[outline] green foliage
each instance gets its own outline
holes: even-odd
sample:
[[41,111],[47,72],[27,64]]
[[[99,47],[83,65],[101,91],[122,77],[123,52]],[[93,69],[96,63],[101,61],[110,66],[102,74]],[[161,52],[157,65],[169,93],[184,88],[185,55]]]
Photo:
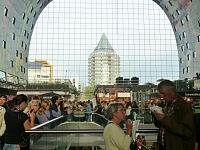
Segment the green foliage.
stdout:
[[24,88],[27,89],[60,89],[68,91],[70,90],[69,85],[69,83],[65,82],[67,83],[54,82],[56,83],[32,83],[26,84],[28,85]]
[[85,99],[92,99],[93,98],[93,94],[95,89],[95,86],[91,85],[92,86],[86,86],[84,91]]

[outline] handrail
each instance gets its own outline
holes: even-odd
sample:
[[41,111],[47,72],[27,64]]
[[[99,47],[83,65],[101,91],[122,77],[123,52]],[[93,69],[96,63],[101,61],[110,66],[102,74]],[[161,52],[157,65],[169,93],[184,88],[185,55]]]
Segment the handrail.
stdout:
[[[95,115],[97,115],[103,118],[107,121],[108,121],[110,120],[105,117],[105,116],[98,113],[91,112],[93,113],[90,114]],[[86,111],[85,113],[87,113]]]
[[[83,133],[81,134],[88,133],[103,133],[104,131],[104,129],[65,129],[61,130],[55,129],[44,129],[40,130],[26,130],[26,133],[43,133],[47,134],[48,132],[48,134],[57,133],[68,133],[72,134],[71,133],[75,134],[79,134]],[[137,133],[157,133],[158,130],[153,130],[149,129],[151,130],[139,130],[135,132]]]
[[[73,136],[77,136],[84,135],[85,134],[89,136],[91,133],[91,136],[100,136],[102,140],[102,136],[104,132],[104,126],[101,125],[101,129],[100,127],[94,128],[90,128],[89,126],[85,126],[89,128],[77,128],[72,125],[69,129],[67,125],[66,126],[66,128],[60,127],[62,128],[57,127],[59,128],[55,127],[58,126],[62,124],[64,121],[66,124],[69,123],[75,123],[75,124],[79,123],[79,122],[73,122],[67,121],[65,122],[65,117],[68,117],[64,115],[61,116],[34,127],[29,130],[26,130],[25,132],[30,135],[30,140],[31,146],[37,145],[37,141],[41,139],[42,140],[43,140],[42,136],[47,137],[54,137],[55,135],[58,136],[64,136],[68,137]],[[152,134],[153,136],[153,142],[155,139],[155,137],[158,131],[158,129],[151,126],[144,126],[142,125],[134,134],[136,133],[141,134],[139,133],[144,134],[148,136],[152,139]],[[92,124],[96,123],[95,122],[95,114],[97,118],[96,118],[98,121],[98,116],[102,118],[104,123],[108,122],[109,120],[104,116],[100,114],[96,113],[89,113],[93,115],[94,115],[94,117],[90,117],[92,118],[91,121],[87,122],[82,122],[81,120],[80,123]],[[149,127],[150,128],[145,128],[145,127]],[[68,149],[66,146],[65,149]],[[67,146],[71,147],[68,145],[67,145]],[[126,130],[125,128],[124,131]]]
[[[36,126],[28,130],[28,132],[31,130],[35,130],[39,129],[40,130],[39,128],[43,127],[54,122],[56,122],[56,121],[65,117],[65,115],[61,115],[63,116],[60,116],[51,120],[48,121],[42,124]],[[146,131],[151,132],[153,132],[159,130],[156,128],[151,129],[153,128],[138,128],[138,132],[145,133]],[[104,119],[105,119],[106,122],[109,122],[109,120],[103,115],[96,113],[93,112],[89,114],[100,116],[98,117],[100,117]],[[93,117],[91,121],[92,122],[94,122]],[[84,112],[87,113],[89,112]],[[50,129],[53,130],[55,129]],[[42,130],[44,130],[43,128]]]
[[34,130],[44,126],[51,123],[57,121],[55,120],[59,120],[59,119],[64,117],[64,115],[60,116],[56,118],[53,119],[41,124],[34,127],[29,130]]
[[57,130],[53,129],[55,130],[49,129],[45,129],[41,130],[26,130],[27,133],[50,133],[48,134],[55,133],[71,133],[69,134],[73,133],[75,134],[86,133],[103,133],[104,129],[69,129]]
[[[44,127],[44,126],[56,121],[57,120],[58,120],[66,116],[63,116],[65,115],[60,116],[56,118],[53,119],[41,124],[34,127],[29,130],[34,130],[39,128]],[[92,113],[94,112],[90,113],[90,114],[99,116],[106,120],[108,123],[109,120],[103,115],[96,113]],[[83,113],[87,113],[89,112],[85,112]],[[93,120],[92,119],[92,121],[93,121]]]
[[98,113],[92,112],[82,112],[85,114],[97,115],[101,117],[107,121],[108,121],[110,120],[105,117],[105,116]]

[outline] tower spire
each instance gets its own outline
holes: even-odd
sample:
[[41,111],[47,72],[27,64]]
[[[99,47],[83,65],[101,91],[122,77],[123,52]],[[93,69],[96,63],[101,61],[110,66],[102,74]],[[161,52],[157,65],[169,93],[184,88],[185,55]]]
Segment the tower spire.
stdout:
[[108,40],[107,35],[106,37],[105,33],[103,33],[99,42],[96,48],[94,49],[97,50],[113,50],[112,46],[111,45]]

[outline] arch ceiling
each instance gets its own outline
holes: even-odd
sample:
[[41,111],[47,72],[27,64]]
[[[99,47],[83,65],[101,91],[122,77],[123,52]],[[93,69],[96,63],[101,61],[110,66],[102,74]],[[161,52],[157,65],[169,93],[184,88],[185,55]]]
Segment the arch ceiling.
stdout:
[[[36,22],[39,16],[42,11],[52,0],[13,0],[1,0],[0,9],[5,13],[1,15],[3,21],[0,23],[2,32],[0,33],[0,37],[1,41],[6,41],[6,48],[1,48],[1,52],[0,69],[3,72],[8,72],[8,73],[18,77],[23,80],[27,78],[27,64],[29,49],[30,42],[32,33]],[[175,36],[177,44],[179,60],[179,73],[180,79],[191,78],[195,77],[197,72],[200,72],[200,67],[199,63],[200,57],[200,10],[199,12],[200,4],[200,0],[152,0],[159,5],[168,17],[174,31]],[[18,37],[18,38],[13,45],[13,39],[9,40],[10,33],[15,32],[15,35],[12,35]],[[16,67],[9,69],[8,65],[14,63],[9,61],[12,60],[16,62]],[[20,58],[15,57],[17,50]],[[7,8],[7,16],[5,14]],[[15,24],[14,28],[11,24]],[[6,51],[3,49],[9,49]]]

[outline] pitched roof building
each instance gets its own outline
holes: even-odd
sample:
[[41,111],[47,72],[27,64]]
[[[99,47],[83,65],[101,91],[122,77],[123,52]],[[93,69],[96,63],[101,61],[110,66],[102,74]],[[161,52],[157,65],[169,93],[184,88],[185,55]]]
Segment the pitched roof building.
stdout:
[[89,78],[89,84],[92,85],[111,85],[115,83],[117,81],[115,80],[118,76],[119,78],[120,70],[120,59],[119,55],[115,52],[108,40],[108,39],[105,34],[103,34],[98,44],[94,50],[90,55],[88,61],[89,59],[89,74],[88,72]]

